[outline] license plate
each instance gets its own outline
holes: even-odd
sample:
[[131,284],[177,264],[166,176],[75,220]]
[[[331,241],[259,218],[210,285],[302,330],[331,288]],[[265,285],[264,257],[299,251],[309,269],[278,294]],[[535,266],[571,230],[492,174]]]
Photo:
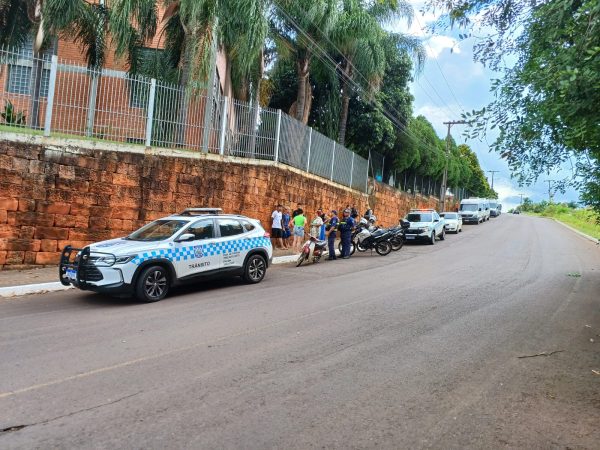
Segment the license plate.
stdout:
[[66,277],[72,279],[72,280],[76,280],[77,278],[77,274],[76,270],[72,269],[67,269],[66,272]]
[[406,239],[409,240],[414,240],[415,238],[415,236],[406,236]]

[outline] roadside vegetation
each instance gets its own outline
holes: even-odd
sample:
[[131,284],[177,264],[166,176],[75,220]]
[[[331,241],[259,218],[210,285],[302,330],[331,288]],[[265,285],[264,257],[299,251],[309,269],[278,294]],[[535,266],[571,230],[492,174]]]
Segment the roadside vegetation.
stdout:
[[600,239],[600,216],[592,208],[581,208],[574,202],[556,204],[543,201],[536,203],[532,202],[529,198],[525,198],[522,204],[515,208],[526,214],[555,219],[571,226],[576,229],[597,239]]
[[467,113],[465,118],[473,123],[468,132],[471,137],[481,139],[493,129],[499,130],[497,138],[490,147],[507,161],[520,184],[530,184],[543,174],[555,173],[566,166],[572,167],[572,174],[555,183],[554,189],[562,190],[570,185],[578,189],[585,204],[600,213],[600,104],[600,0],[427,0],[426,9],[448,12],[436,25],[443,27],[456,26],[464,30],[458,37],[473,44],[475,59],[500,74],[492,84],[493,101],[480,110]]

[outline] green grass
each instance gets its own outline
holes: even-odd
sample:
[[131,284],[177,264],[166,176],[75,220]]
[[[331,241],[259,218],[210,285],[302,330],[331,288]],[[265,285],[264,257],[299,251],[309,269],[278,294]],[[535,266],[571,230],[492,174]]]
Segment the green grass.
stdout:
[[589,209],[571,209],[564,205],[555,205],[553,204],[546,207],[542,213],[538,213],[526,212],[526,214],[542,217],[552,218],[564,223],[584,233],[597,239],[600,239],[600,225],[598,222],[598,216],[594,212]]

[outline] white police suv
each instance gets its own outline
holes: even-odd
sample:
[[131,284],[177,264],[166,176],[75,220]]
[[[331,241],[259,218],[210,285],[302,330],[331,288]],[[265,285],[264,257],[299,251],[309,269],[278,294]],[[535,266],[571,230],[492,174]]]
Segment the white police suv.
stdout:
[[126,237],[99,242],[79,249],[68,246],[63,249],[59,270],[60,282],[65,285],[72,285],[80,289],[115,295],[134,295],[144,302],[155,302],[164,298],[172,286],[210,277],[231,276],[241,276],[249,283],[258,283],[263,279],[272,260],[272,247],[269,236],[257,220],[239,215],[222,214],[221,209],[209,208],[190,208],[181,213],[153,221]]

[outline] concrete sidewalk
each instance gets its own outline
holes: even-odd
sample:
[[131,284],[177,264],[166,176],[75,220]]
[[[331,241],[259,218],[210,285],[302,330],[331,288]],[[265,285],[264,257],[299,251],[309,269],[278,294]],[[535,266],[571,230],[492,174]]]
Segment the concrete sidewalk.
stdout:
[[[58,266],[19,270],[0,270],[0,298],[12,297],[31,294],[64,290],[72,288],[72,286],[64,286],[58,280]],[[290,250],[274,249],[273,257],[273,264],[280,264],[289,263],[295,261],[298,256]]]

